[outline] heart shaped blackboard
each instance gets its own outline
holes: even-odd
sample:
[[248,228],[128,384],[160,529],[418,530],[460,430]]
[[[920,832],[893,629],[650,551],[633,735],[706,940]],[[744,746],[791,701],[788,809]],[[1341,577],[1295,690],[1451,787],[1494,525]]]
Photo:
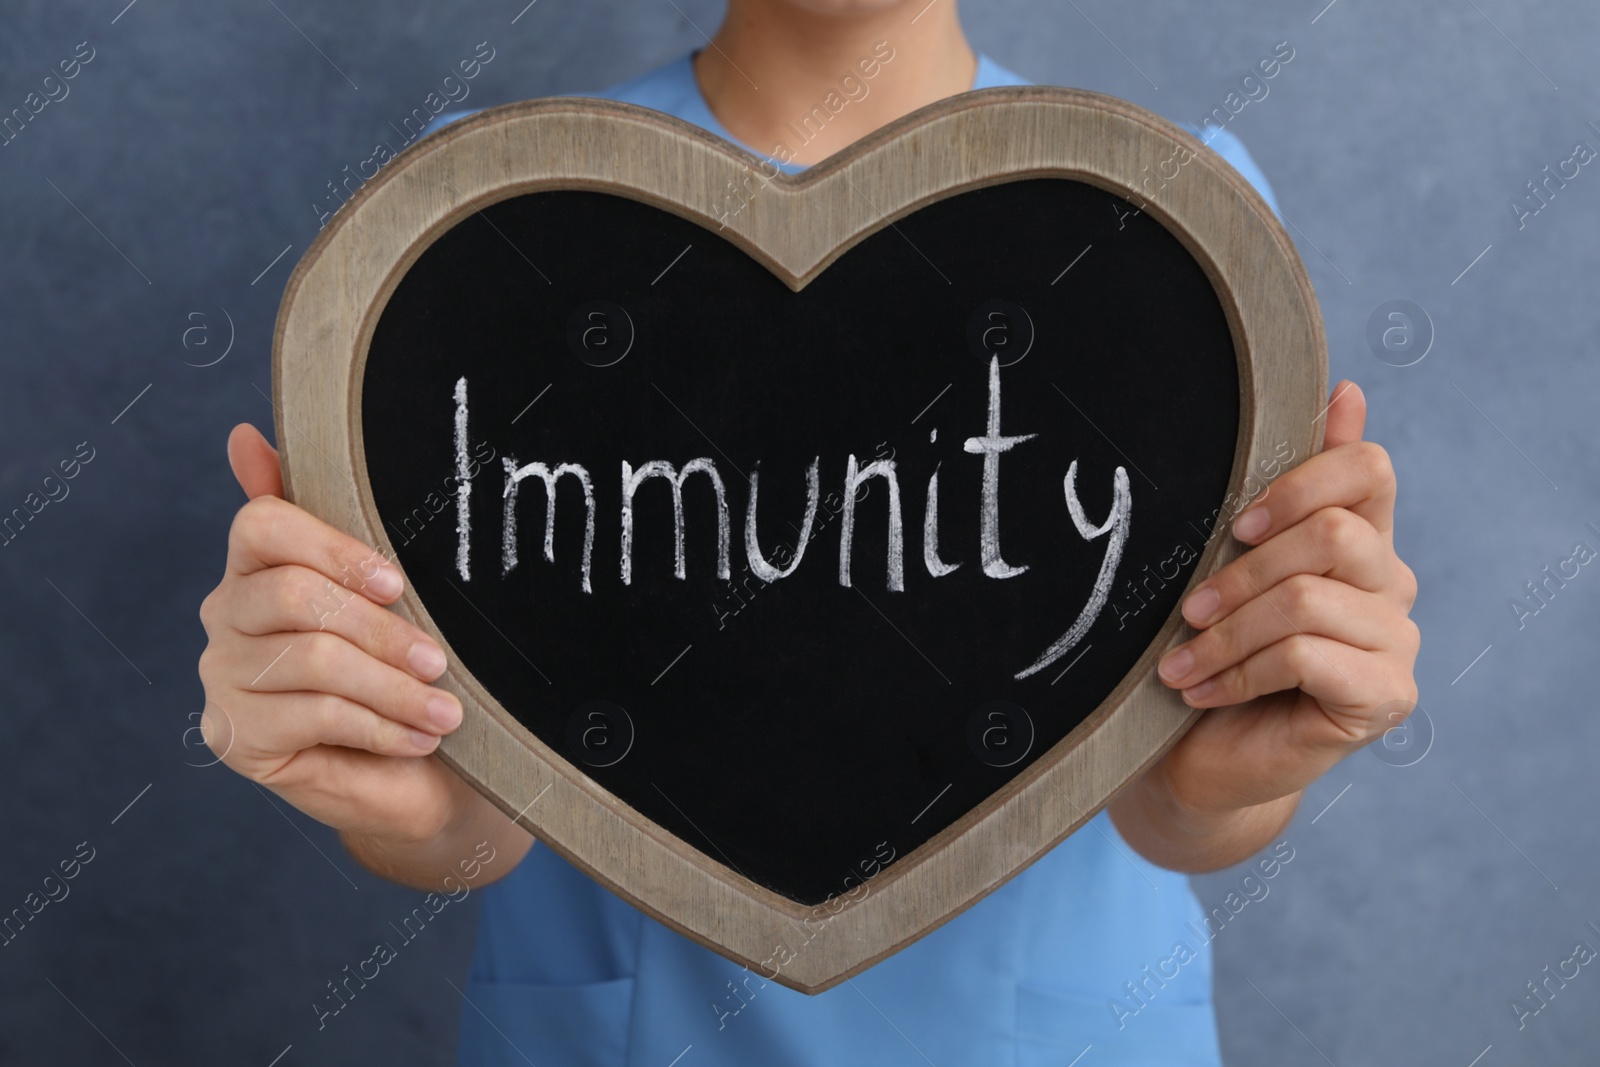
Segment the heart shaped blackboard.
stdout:
[[[402,609],[442,640],[469,717],[441,754],[539,838],[674,927],[792,987],[820,991],[917,937],[994,888],[1080,824],[1179,736],[1193,714],[1148,674],[1182,626],[1174,610],[1193,579],[1225,563],[1230,510],[1315,444],[1326,357],[1314,297],[1285,234],[1255,193],[1184,134],[1126,103],[1078,91],[1025,88],[974,93],[922,110],[798,178],[767,178],[726,145],[651,111],[594,101],[542,101],[485,112],[403,156],[328,228],[289,283],[276,348],[281,441],[294,499],[395,556],[411,583]],[[773,951],[794,921],[828,924],[800,953]]]
[[[463,665],[519,723],[646,817],[748,878],[806,905],[852,888],[862,858],[907,854],[998,790],[1084,720],[1129,672],[1166,621],[1204,547],[1228,485],[1238,431],[1238,376],[1228,323],[1206,274],[1173,236],[1155,223],[1117,229],[1118,196],[1078,181],[1031,178],[937,201],[860,241],[797,294],[726,239],[652,205],[597,191],[545,191],[502,200],[444,234],[410,267],[376,325],[363,374],[361,417],[373,498],[405,572]],[[435,515],[423,498],[455,473],[459,489]],[[1064,258],[1097,244],[1060,280]],[[594,235],[626,234],[620,248]]]

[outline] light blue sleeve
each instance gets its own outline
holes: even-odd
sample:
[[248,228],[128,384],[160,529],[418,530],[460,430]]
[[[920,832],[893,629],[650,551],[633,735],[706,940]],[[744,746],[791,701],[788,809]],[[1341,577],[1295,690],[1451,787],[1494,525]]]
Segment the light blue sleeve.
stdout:
[[482,109],[473,108],[444,112],[435,117],[424,130],[425,134],[433,134],[443,127],[458,120],[469,116]]
[[1183,126],[1194,134],[1215,151],[1257,189],[1275,213],[1282,217],[1276,196],[1265,176],[1238,136],[1227,129],[1214,129],[1207,133],[1187,121]]

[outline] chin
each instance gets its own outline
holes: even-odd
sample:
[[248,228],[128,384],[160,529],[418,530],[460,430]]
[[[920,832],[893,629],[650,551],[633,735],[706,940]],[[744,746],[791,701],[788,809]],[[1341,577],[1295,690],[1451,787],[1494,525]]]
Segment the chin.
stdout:
[[843,16],[878,14],[899,7],[907,6],[912,0],[780,0],[784,4],[820,15]]

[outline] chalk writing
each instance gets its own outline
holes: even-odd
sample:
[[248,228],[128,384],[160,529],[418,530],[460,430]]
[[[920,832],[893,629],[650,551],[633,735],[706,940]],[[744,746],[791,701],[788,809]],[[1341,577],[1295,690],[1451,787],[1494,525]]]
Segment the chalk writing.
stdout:
[[[635,499],[649,481],[664,480],[672,493],[673,577],[687,581],[684,484],[699,474],[715,496],[717,547],[716,577],[726,583],[731,577],[732,528],[728,489],[713,458],[700,456],[679,466],[665,459],[620,462],[620,578],[623,585],[633,585],[636,532]],[[1014,677],[1020,680],[1047,668],[1080,643],[1107,605],[1131,527],[1132,493],[1127,471],[1119,465],[1113,472],[1113,501],[1104,520],[1097,525],[1087,517],[1077,491],[1078,461],[1073,459],[1063,479],[1064,501],[1073,529],[1085,544],[1104,538],[1105,552],[1088,599],[1068,629]],[[519,567],[518,508],[520,483],[532,477],[543,483],[545,503],[543,558],[554,565],[558,482],[570,476],[585,496],[585,531],[579,579],[583,593],[593,593],[591,573],[596,521],[596,481],[587,467],[574,461],[520,463],[513,455],[503,455],[501,577]],[[852,563],[858,506],[867,499],[868,483],[881,480],[886,491],[885,587],[891,592],[905,591],[905,538],[900,467],[892,452],[864,463],[852,452],[844,460],[838,580],[842,588],[853,587]],[[989,358],[986,433],[965,439],[963,452],[983,457],[978,526],[983,575],[1000,581],[1021,577],[1031,565],[1005,561],[1000,542],[1000,462],[1002,455],[1039,436],[1034,433],[1006,435],[1001,430],[1001,364],[998,355]],[[761,548],[757,524],[760,477],[759,460],[752,467],[743,526],[743,547],[750,573],[766,585],[795,574],[813,537],[821,497],[820,456],[813,456],[806,473],[807,502],[795,549],[780,546],[773,562]],[[456,566],[462,580],[471,581],[470,532],[471,481],[478,468],[468,455],[468,380],[463,375],[454,385],[453,445],[456,465],[457,543]],[[941,558],[938,539],[939,463],[928,477],[922,528],[922,562],[933,579],[949,576],[963,564]]]

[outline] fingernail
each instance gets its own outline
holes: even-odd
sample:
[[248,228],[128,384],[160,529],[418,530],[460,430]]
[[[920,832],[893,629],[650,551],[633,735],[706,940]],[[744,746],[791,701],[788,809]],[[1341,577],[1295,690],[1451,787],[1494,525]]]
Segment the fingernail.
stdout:
[[430,720],[441,730],[452,730],[461,723],[462,715],[460,708],[452,698],[444,694],[438,694],[431,698],[427,705],[427,712]]
[[1215,680],[1207,680],[1183,692],[1183,697],[1191,703],[1203,700],[1212,694],[1218,686]]
[[415,746],[426,751],[434,748],[440,740],[437,736],[413,729],[409,731],[410,739]]
[[1246,511],[1234,524],[1234,530],[1235,536],[1242,540],[1250,541],[1264,533],[1270,525],[1270,516],[1264,507],[1258,507]]
[[1182,612],[1186,620],[1192,625],[1199,626],[1208,622],[1220,606],[1220,594],[1213,588],[1207,587],[1193,594],[1183,605]]
[[437,677],[445,670],[447,663],[444,654],[436,645],[426,641],[418,641],[412,645],[408,653],[408,661],[415,674],[422,678],[430,681]]
[[391,565],[385,564],[379,566],[376,573],[369,580],[369,584],[374,594],[385,599],[397,596],[403,591],[403,581],[397,569]]
[[1170,682],[1174,682],[1186,676],[1193,667],[1194,659],[1192,652],[1187,649],[1178,649],[1167,656],[1160,664],[1159,673],[1163,680]]

